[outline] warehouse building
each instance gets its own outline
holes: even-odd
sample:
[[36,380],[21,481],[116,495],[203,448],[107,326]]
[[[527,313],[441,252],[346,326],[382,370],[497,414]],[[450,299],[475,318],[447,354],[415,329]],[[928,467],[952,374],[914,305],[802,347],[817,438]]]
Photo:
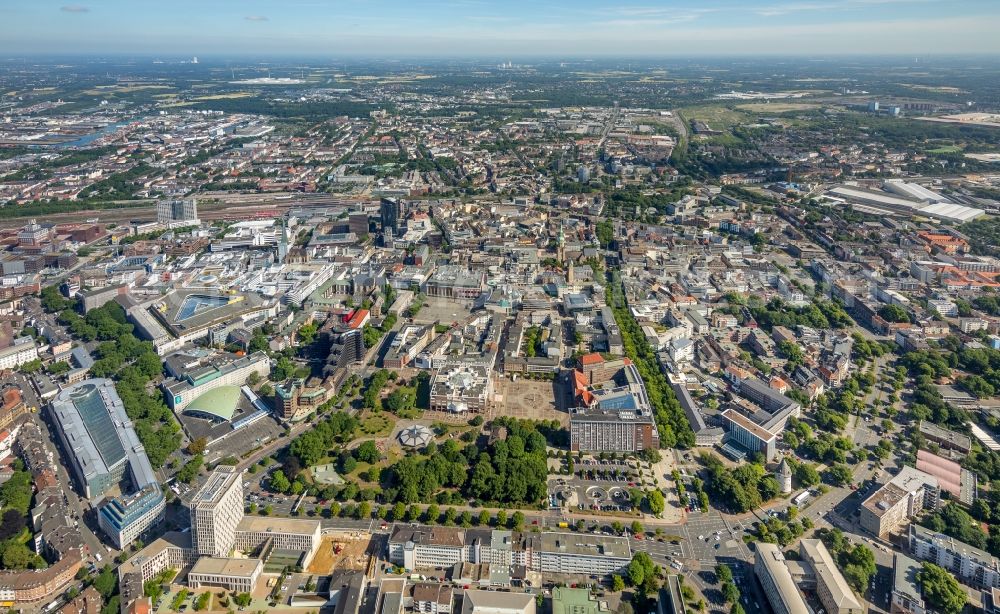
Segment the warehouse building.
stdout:
[[927,217],[947,222],[964,223],[985,215],[985,211],[948,202],[928,202],[924,200],[915,200],[887,193],[867,190],[852,186],[843,185],[826,192],[828,198],[849,204],[854,208],[863,212],[876,215],[892,214],[913,217]]

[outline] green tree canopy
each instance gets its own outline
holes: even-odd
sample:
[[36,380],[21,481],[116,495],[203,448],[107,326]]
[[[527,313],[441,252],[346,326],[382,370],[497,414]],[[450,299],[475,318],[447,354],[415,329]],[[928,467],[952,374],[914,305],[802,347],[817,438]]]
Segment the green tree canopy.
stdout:
[[967,595],[954,577],[945,569],[934,564],[925,562],[917,575],[917,579],[921,586],[924,596],[931,605],[939,609],[945,614],[960,614],[964,609],[967,599]]

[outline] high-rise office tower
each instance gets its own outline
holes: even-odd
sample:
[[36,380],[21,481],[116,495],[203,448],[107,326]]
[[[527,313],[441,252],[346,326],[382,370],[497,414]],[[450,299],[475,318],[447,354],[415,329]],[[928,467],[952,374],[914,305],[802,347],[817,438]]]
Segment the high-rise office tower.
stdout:
[[391,228],[394,232],[398,230],[399,225],[404,216],[404,205],[399,199],[393,198],[383,198],[380,204],[380,208],[382,227],[383,231]]
[[190,221],[196,222],[198,220],[197,205],[197,200],[193,199],[184,199],[182,200],[162,200],[157,203],[157,222],[164,223]]
[[193,547],[199,555],[218,557],[228,557],[235,546],[235,534],[237,526],[244,516],[244,497],[240,474],[235,467],[220,465],[211,474],[189,503]]

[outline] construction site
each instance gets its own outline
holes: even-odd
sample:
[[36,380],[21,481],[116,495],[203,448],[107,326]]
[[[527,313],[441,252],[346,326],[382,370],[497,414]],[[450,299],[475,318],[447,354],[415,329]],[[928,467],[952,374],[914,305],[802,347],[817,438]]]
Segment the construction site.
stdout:
[[319,548],[308,567],[308,573],[324,575],[328,575],[337,570],[348,570],[367,571],[370,565],[370,560],[376,551],[379,540],[366,532],[339,532],[323,535]]

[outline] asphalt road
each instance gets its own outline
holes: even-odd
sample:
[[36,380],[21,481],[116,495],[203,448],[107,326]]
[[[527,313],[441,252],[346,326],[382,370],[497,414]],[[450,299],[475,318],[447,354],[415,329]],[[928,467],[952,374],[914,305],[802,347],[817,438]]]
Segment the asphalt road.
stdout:
[[50,431],[47,421],[39,414],[34,417],[46,440],[46,444],[55,452],[55,457],[61,461],[55,464],[54,470],[60,483],[64,485],[69,508],[71,512],[78,520],[81,534],[92,555],[100,554],[103,560],[98,565],[111,560],[117,551],[104,543],[98,536],[100,532],[96,515],[96,510],[92,508],[88,500],[80,496],[77,490],[73,488],[73,482],[61,460],[65,458],[54,436]]

